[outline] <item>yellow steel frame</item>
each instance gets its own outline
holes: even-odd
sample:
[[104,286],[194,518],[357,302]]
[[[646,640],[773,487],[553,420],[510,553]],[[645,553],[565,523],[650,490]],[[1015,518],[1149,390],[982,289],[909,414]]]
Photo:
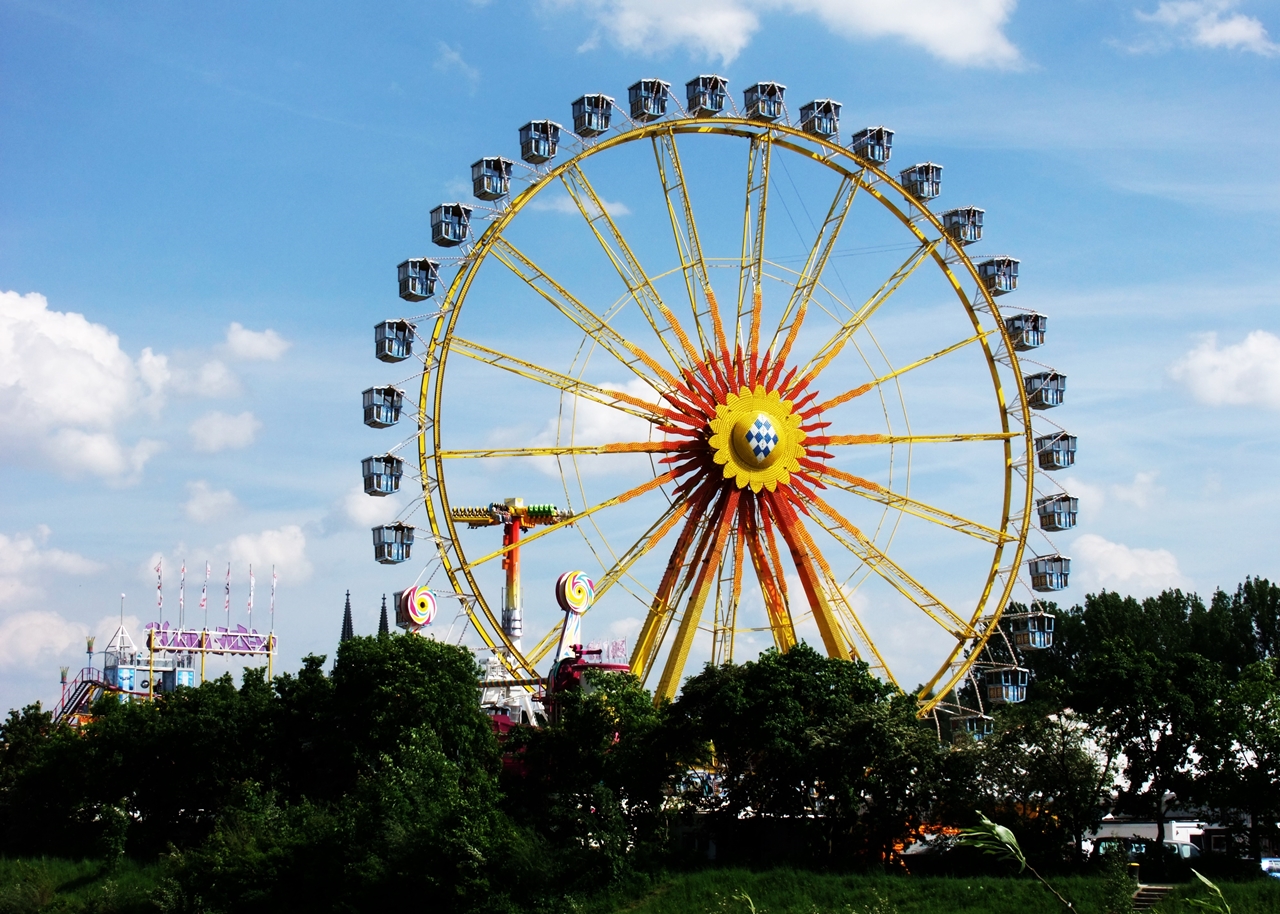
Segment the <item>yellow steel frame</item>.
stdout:
[[[808,307],[856,195],[864,192],[900,221],[918,245],[897,270],[837,331],[798,372],[803,387],[830,365],[868,320],[925,261],[932,261],[946,278],[973,325],[972,336],[821,403],[826,410],[893,382],[907,372],[969,346],[979,346],[987,363],[1002,425],[998,431],[946,434],[829,435],[823,446],[996,442],[1003,446],[1004,476],[1000,525],[986,526],[839,470],[827,469],[820,477],[828,485],[981,540],[993,547],[990,569],[980,595],[965,613],[950,609],[821,497],[805,496],[813,522],[957,640],[917,698],[925,715],[961,681],[993,630],[1014,586],[1032,515],[1034,461],[1029,405],[1020,384],[1008,400],[998,364],[1020,379],[1017,358],[995,304],[961,246],[950,243],[938,218],[880,168],[836,144],[785,125],[722,117],[673,119],[644,124],[604,137],[560,165],[545,169],[501,210],[464,256],[433,324],[419,402],[419,461],[427,519],[447,577],[456,591],[472,595],[472,621],[482,641],[507,663],[513,680],[532,690],[536,667],[554,644],[554,629],[524,655],[508,641],[472,570],[506,553],[504,549],[468,560],[451,516],[446,465],[451,460],[673,451],[675,445],[660,441],[535,448],[448,449],[442,445],[446,368],[453,353],[662,426],[673,415],[665,405],[594,385],[467,340],[454,332],[474,279],[492,255],[605,352],[660,394],[690,392],[678,372],[741,346],[753,359],[768,349],[776,378],[796,340]],[[688,514],[688,502],[677,498],[603,575],[598,595],[629,576],[637,558],[657,547],[683,521],[685,526],[632,660],[641,675],[661,665],[658,695],[674,695],[707,599],[716,601],[712,626],[718,660],[730,658],[742,572],[748,560],[761,580],[775,643],[784,651],[796,641],[779,549],[767,515],[745,526],[706,524]],[[625,337],[513,244],[506,231],[542,190],[557,182],[563,185],[658,339],[675,372]],[[585,161],[635,141],[651,141],[691,310],[692,336],[659,294],[583,169]],[[750,142],[733,340],[729,339],[709,277],[676,138],[712,135],[734,137]],[[765,232],[772,156],[782,150],[834,171],[840,182],[767,348],[760,335]],[[787,546],[809,569],[801,578],[828,649],[835,656],[862,656],[891,681],[896,681],[809,533],[797,519]],[[522,538],[522,546],[674,481],[670,471]],[[658,661],[673,623],[677,632],[663,664]],[[737,504],[737,489],[712,498]]]

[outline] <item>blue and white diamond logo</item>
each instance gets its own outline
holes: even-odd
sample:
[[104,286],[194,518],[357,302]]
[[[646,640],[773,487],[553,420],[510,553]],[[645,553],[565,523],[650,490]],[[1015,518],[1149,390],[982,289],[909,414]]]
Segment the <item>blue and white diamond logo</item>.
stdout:
[[759,414],[754,422],[745,434],[746,442],[757,463],[763,464],[779,443],[779,437],[770,418],[765,414]]

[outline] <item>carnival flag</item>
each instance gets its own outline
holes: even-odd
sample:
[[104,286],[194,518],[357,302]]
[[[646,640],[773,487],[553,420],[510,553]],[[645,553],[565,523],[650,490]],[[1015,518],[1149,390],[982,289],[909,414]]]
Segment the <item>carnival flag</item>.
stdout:
[[211,570],[210,563],[206,560],[206,572],[201,595],[200,608],[206,629],[207,627],[207,588]]
[[270,599],[271,630],[274,631],[274,616],[275,600],[277,581],[277,576],[274,564],[272,570],[272,579]]
[[254,596],[254,577],[252,564],[249,565],[249,594],[247,604],[248,619],[250,632],[252,630],[252,615]]
[[225,585],[224,606],[227,622],[227,628],[229,632],[230,620],[230,609],[231,605],[230,601],[231,581],[231,564],[229,561],[227,569]]
[[180,576],[179,605],[179,629],[183,628],[184,620],[185,579],[185,559],[181,563]]
[[154,569],[157,574],[157,597],[158,615],[161,621],[163,620],[163,602],[162,579],[162,557],[158,562]]

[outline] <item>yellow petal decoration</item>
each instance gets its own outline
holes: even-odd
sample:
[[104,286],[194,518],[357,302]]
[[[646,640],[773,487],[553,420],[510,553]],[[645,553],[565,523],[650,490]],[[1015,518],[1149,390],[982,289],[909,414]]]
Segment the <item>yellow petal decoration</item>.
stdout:
[[789,485],[791,473],[800,471],[799,461],[806,453],[802,443],[806,436],[800,428],[802,417],[792,412],[792,401],[783,401],[777,391],[768,391],[761,385],[752,390],[744,387],[737,394],[729,393],[725,403],[716,406],[716,416],[710,423],[711,436],[709,443],[714,452],[714,462],[724,467],[724,478],[732,479],[739,488],[750,487],[754,493],[764,488],[773,493],[778,484]]

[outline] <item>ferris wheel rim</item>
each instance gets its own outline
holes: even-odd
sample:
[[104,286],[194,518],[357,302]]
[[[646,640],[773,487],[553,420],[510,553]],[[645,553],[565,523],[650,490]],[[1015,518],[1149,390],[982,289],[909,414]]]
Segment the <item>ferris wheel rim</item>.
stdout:
[[[962,245],[951,242],[939,218],[882,169],[838,144],[784,124],[766,123],[738,117],[676,118],[637,125],[591,143],[557,166],[535,172],[537,177],[502,210],[469,248],[447,292],[431,332],[419,399],[419,465],[423,483],[423,499],[434,539],[440,546],[441,563],[455,589],[461,589],[463,578],[489,625],[473,626],[495,657],[509,652],[511,672],[536,675],[531,662],[508,640],[465,558],[450,511],[439,421],[444,400],[444,380],[450,339],[471,285],[511,222],[547,187],[587,159],[623,145],[663,135],[720,135],[755,141],[764,138],[770,145],[805,157],[850,180],[896,217],[922,245],[934,244],[927,254],[948,279],[976,331],[981,331],[977,310],[989,311],[995,325],[978,339],[991,375],[1003,432],[1006,464],[1000,531],[1017,521],[1017,536],[996,544],[990,570],[967,626],[974,635],[958,640],[945,661],[917,695],[922,715],[932,709],[965,675],[995,629],[1016,584],[1030,527],[1034,489],[1033,433],[1028,399],[1020,385],[1016,388],[1022,432],[1010,433],[1011,405],[1005,394],[998,363],[1002,357],[1015,378],[1020,378],[1018,358],[996,304]],[[1025,450],[1025,489],[1020,516],[1014,513],[1014,436],[1022,441],[1019,451]],[[981,299],[971,300],[949,261],[961,264]],[[931,241],[916,223],[927,222],[940,236]],[[1010,566],[1000,564],[1007,544],[1015,548]],[[1000,593],[993,610],[986,611],[998,582]],[[431,495],[433,487],[440,499],[440,519]],[[886,194],[892,192],[905,201],[905,210]],[[989,342],[998,333],[999,359]],[[449,560],[448,547],[456,554],[457,567]],[[430,452],[427,445],[428,431],[433,438]],[[939,249],[951,251],[945,260]]]

